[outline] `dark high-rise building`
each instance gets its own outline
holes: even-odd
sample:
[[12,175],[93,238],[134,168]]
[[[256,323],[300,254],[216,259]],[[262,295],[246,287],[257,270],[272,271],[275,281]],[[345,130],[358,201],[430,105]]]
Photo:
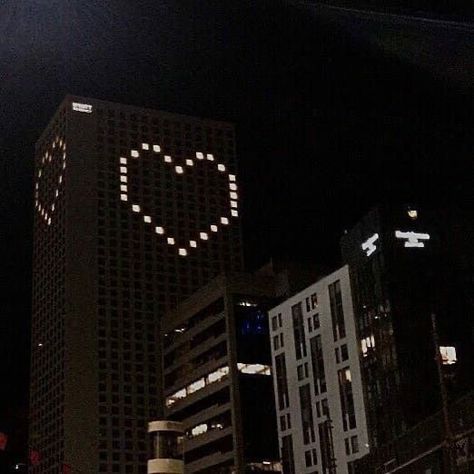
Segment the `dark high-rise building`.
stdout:
[[437,410],[440,405],[440,386],[435,360],[436,354],[432,328],[432,314],[436,317],[439,339],[439,350],[443,358],[443,369],[450,399],[472,388],[474,334],[473,311],[473,284],[474,256],[472,240],[474,234],[472,221],[464,214],[443,211],[431,212],[422,210],[382,206],[373,210],[342,238],[341,244],[344,261],[349,264],[360,353],[369,440],[371,449],[389,442]]
[[161,416],[161,356],[159,339],[161,315],[217,274],[229,269],[240,270],[242,262],[235,155],[235,130],[231,124],[78,97],[66,97],[36,145],[34,248],[30,430],[30,446],[40,453],[40,461],[31,472],[58,474],[64,465],[83,473],[146,473],[147,447],[147,422]]

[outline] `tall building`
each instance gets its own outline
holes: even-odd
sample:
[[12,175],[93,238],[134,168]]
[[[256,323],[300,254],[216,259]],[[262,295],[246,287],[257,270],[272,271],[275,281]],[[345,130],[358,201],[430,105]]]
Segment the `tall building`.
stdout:
[[343,259],[349,264],[354,298],[354,310],[361,355],[361,362],[370,446],[375,448],[393,440],[440,408],[440,390],[431,317],[436,316],[440,350],[443,357],[443,369],[449,397],[459,396],[472,388],[474,367],[474,324],[472,316],[474,309],[473,293],[474,254],[472,243],[474,232],[472,217],[455,212],[418,210],[413,208],[381,206],[366,214],[341,240]]
[[279,438],[284,474],[353,474],[355,460],[368,453],[368,441],[359,357],[359,347],[355,327],[348,267],[345,266],[311,285],[269,311],[274,382]]
[[166,334],[164,345],[164,380],[166,400],[166,415],[169,419],[183,422],[186,436],[184,444],[186,473],[214,474],[281,473],[275,418],[267,310],[276,303],[275,280],[272,276],[258,276],[240,273],[217,278],[194,294],[165,318],[164,327]]
[[242,262],[236,169],[234,127],[229,124],[85,98],[68,96],[62,103],[36,145],[31,386],[30,445],[40,453],[40,463],[31,469],[33,473],[59,473],[63,465],[83,473],[146,473],[148,421],[160,418],[161,378],[160,326],[161,316],[178,302],[221,272],[241,269]]

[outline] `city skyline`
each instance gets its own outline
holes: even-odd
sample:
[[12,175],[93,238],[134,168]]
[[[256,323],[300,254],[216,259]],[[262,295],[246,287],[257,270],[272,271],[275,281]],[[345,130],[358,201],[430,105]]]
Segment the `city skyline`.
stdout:
[[9,448],[24,449],[25,441],[31,304],[32,215],[35,211],[33,157],[34,144],[63,97],[70,93],[232,122],[237,126],[242,221],[246,264],[252,270],[274,256],[319,261],[334,269],[340,262],[338,238],[375,204],[385,200],[418,205],[419,209],[442,206],[469,209],[472,198],[470,179],[472,100],[472,28],[452,18],[423,21],[409,15],[370,15],[318,6],[297,6],[295,2],[245,2],[237,7],[230,2],[217,5],[189,2],[182,6],[148,0],[135,4],[119,1],[107,6],[93,0],[86,9],[76,2],[16,2],[8,0],[0,7],[0,27],[5,41],[0,48],[5,67],[0,94],[2,105],[2,185],[0,189],[1,247],[3,258],[1,277],[0,354],[2,379],[8,381],[0,391],[0,419],[9,434]]

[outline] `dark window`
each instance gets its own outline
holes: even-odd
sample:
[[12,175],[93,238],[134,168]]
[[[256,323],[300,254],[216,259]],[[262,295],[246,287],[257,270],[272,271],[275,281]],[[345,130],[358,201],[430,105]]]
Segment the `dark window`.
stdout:
[[321,341],[321,336],[317,335],[310,340],[310,344],[311,356],[313,372],[315,393],[317,394],[326,392],[326,387],[325,370],[324,363],[322,346]]
[[323,422],[318,425],[319,436],[322,468],[323,473],[330,473],[335,472],[335,463],[333,443],[332,438],[331,432],[330,420],[326,420],[328,421]]
[[282,437],[282,452],[283,474],[296,474],[294,462],[294,456],[292,439],[291,435]]
[[304,444],[308,444],[315,441],[315,435],[313,417],[311,402],[310,385],[307,384],[299,388],[299,393],[302,423]]
[[339,280],[329,286],[329,291],[331,312],[334,340],[345,337],[346,336],[343,308],[340,281]]
[[307,355],[305,340],[305,335],[304,322],[301,302],[291,307],[292,308],[293,330],[294,334],[295,350],[297,359],[301,359]]
[[284,353],[275,357],[276,377],[278,396],[279,408],[280,410],[286,408],[288,405],[289,398],[288,391],[288,386],[286,368],[286,364],[285,355]]

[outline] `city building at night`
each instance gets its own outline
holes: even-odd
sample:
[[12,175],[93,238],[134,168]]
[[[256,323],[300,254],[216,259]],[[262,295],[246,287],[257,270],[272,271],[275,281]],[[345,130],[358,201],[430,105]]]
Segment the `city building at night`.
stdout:
[[230,124],[85,98],[68,96],[60,106],[36,144],[34,187],[34,245],[32,339],[29,445],[39,452],[39,461],[30,472],[56,474],[65,466],[82,473],[144,473],[148,459],[147,422],[162,418],[160,327],[162,316],[179,302],[216,276],[230,269],[239,271],[242,265],[238,178],[236,171],[234,127]]
[[[472,389],[474,368],[473,283],[474,255],[472,243],[473,229],[472,220],[458,212],[436,211],[384,205],[374,209],[358,222],[341,240],[342,255],[345,263],[349,264],[361,365],[370,449],[375,449],[390,442],[440,409],[441,403],[441,379],[446,389],[448,403]],[[441,356],[441,378],[436,363],[437,349]],[[433,316],[438,329],[433,330]]]
[[355,327],[348,267],[344,266],[314,283],[270,310],[269,315],[274,387],[280,449],[284,474],[352,474],[354,470],[354,461],[368,452],[368,441],[359,357],[359,345]]
[[167,418],[182,422],[185,430],[184,455],[186,473],[239,474],[258,472],[281,472],[273,398],[273,389],[267,312],[277,301],[275,279],[271,276],[253,275],[240,273],[227,276],[220,276],[194,294],[166,317],[164,323],[164,383]]

